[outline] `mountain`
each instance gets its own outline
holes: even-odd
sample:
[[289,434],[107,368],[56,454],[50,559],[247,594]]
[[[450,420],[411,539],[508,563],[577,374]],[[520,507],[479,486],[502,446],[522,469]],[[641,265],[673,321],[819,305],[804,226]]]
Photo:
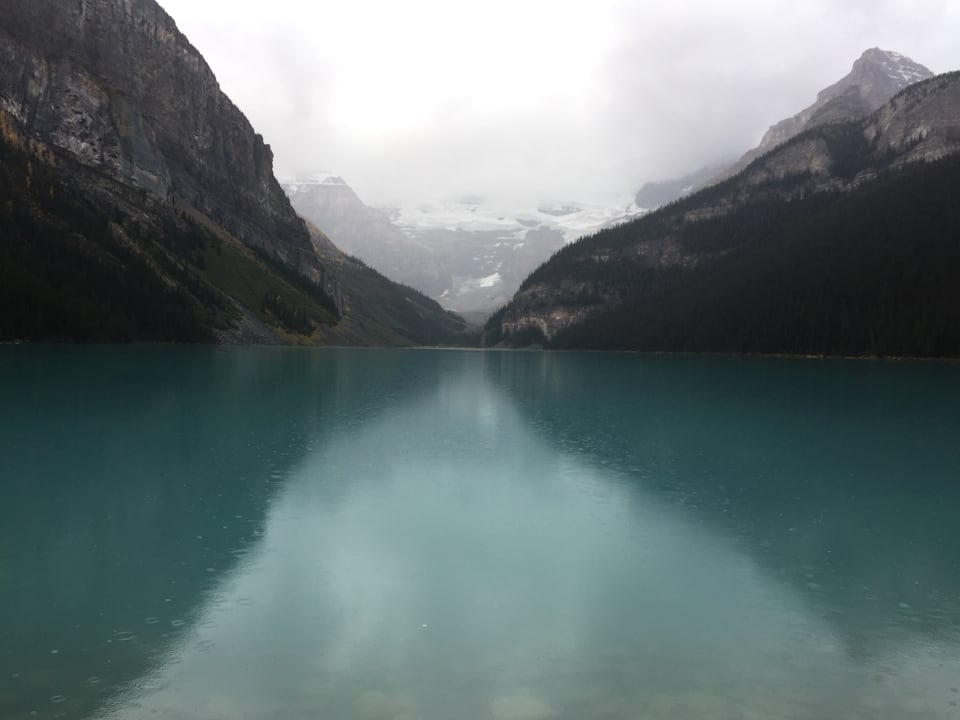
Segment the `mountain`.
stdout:
[[765,134],[754,154],[761,154],[772,149],[807,129],[832,122],[858,119],[879,108],[900,91],[912,84],[933,77],[933,73],[929,69],[898,53],[873,48],[864,52],[854,64],[849,74],[831,86],[819,92],[816,102],[793,117],[781,121],[770,128]]
[[[744,169],[754,160],[806,130],[826,124],[862,119],[885,104],[895,95],[912,84],[934,76],[928,68],[898,53],[873,48],[867,50],[854,63],[850,72],[834,84],[820,91],[815,102],[795,115],[780,121],[768,129],[758,146],[748,151],[733,165],[698,172],[681,180],[649,184],[638,192],[637,204],[642,206],[641,199],[647,202],[646,207],[658,207],[708,185],[733,176]],[[661,202],[656,205],[649,204],[650,187],[664,190],[656,196]]]
[[725,177],[735,174],[747,166],[753,160],[806,130],[826,124],[863,118],[883,105],[905,88],[919,81],[931,78],[933,74],[929,69],[898,53],[873,48],[865,51],[853,65],[850,73],[829,87],[819,92],[816,102],[796,115],[776,123],[765,133],[758,147],[748,152],[731,168],[720,176]]
[[342,178],[331,175],[323,175],[301,182],[284,183],[283,188],[296,211],[318,227],[346,253],[361,259],[394,281],[410,286],[430,295],[437,295],[445,289],[446,281],[435,257],[431,250],[407,236],[392,222],[390,211],[375,209],[365,204],[356,193]]
[[435,297],[444,307],[465,313],[472,312],[487,317],[510,298],[527,275],[568,242],[603,224],[607,217],[606,210],[575,203],[566,203],[529,209],[507,209],[482,197],[468,196],[402,208],[395,213],[394,222],[407,236],[431,250],[443,269],[444,287]]
[[730,165],[711,165],[673,180],[661,181],[653,181],[645,183],[635,195],[634,202],[640,208],[655,209],[696,191],[727,170]]
[[485,330],[486,343],[578,348],[845,355],[960,356],[960,288],[955,281],[960,269],[960,210],[955,197],[960,175],[960,72],[913,84],[865,119],[813,126],[757,159],[736,176],[635,221],[599,233],[567,247],[529,277],[511,303],[491,319]]
[[74,341],[322,342],[342,321],[352,301],[330,262],[322,257],[273,174],[271,150],[221,89],[206,62],[154,0],[2,0],[0,31],[0,238],[0,339]]
[[344,252],[313,224],[306,222],[311,238],[319,255],[336,276],[343,296],[343,320],[333,327],[320,329],[325,343],[339,345],[407,346],[411,344],[422,346],[449,345],[469,346],[477,344],[476,332],[470,328],[461,316],[443,309],[438,303],[414,289],[390,280],[360,260]]
[[563,203],[522,210],[509,210],[475,196],[388,210],[368,207],[341,178],[328,175],[283,185],[295,209],[324,232],[335,244],[395,281],[413,287],[441,303],[447,309],[486,317],[510,298],[527,275],[568,242],[603,227],[623,221],[643,212],[626,201],[606,204]]

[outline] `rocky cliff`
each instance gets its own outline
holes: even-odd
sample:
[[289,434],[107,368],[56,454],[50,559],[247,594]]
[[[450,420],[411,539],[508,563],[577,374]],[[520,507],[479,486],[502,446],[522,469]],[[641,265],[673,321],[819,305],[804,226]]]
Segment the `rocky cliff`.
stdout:
[[860,121],[831,123],[814,127],[793,137],[748,165],[731,186],[740,189],[738,202],[749,201],[752,192],[761,192],[765,185],[788,180],[793,183],[792,194],[800,194],[814,190],[832,189],[847,190],[871,179],[881,172],[920,161],[934,160],[960,152],[960,74],[952,73],[914,84],[900,92],[875,112]]
[[[895,95],[912,84],[933,77],[933,73],[926,67],[899,53],[873,48],[864,52],[854,63],[850,72],[832,85],[820,91],[815,102],[792,117],[781,120],[768,129],[758,146],[748,151],[734,164],[709,171],[703,170],[689,177],[692,181],[647,184],[653,187],[662,187],[665,191],[656,196],[660,206],[704,187],[734,176],[760,157],[807,130],[825,125],[862,119],[885,104]],[[649,193],[641,189],[637,196],[637,201],[646,200]]]
[[866,51],[854,63],[850,73],[831,86],[819,92],[816,102],[793,117],[780,121],[767,131],[756,149],[746,156],[747,163],[757,156],[772,149],[807,129],[827,123],[861,118],[883,105],[892,97],[910,85],[933,76],[928,68],[898,53],[873,48]]
[[46,146],[88,170],[87,181],[108,194],[117,194],[115,188],[135,188],[159,200],[197,211],[246,244],[276,253],[286,262],[316,277],[320,267],[307,233],[273,176],[271,150],[222,91],[204,59],[179,31],[173,20],[152,0],[4,0],[0,5],[0,105],[6,132]]
[[274,176],[272,151],[221,89],[206,62],[155,0],[0,0],[0,245],[0,340],[277,342],[359,344],[449,342],[462,330],[464,322],[334,253],[322,253]]

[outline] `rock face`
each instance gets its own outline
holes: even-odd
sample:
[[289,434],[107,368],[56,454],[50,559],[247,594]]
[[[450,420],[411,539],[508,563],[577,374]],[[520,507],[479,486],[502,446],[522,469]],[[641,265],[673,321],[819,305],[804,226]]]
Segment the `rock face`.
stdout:
[[734,187],[759,189],[770,183],[797,178],[795,193],[827,189],[846,189],[871,179],[878,171],[926,160],[934,160],[960,152],[960,74],[952,73],[909,86],[867,118],[857,121],[816,126],[792,138],[749,165],[736,180]]
[[826,124],[861,119],[883,105],[903,89],[917,82],[934,76],[928,68],[898,53],[873,48],[864,52],[854,64],[849,74],[831,86],[819,92],[816,102],[793,117],[780,121],[767,131],[757,148],[749,151],[730,169],[720,175],[719,179],[734,175],[759,157],[808,129]]
[[873,48],[864,52],[854,64],[850,73],[833,85],[819,92],[816,102],[793,117],[784,120],[771,127],[764,136],[754,153],[763,154],[809,128],[832,122],[851,120],[863,117],[886,103],[889,99],[908,86],[934,76],[929,69],[898,53]]
[[208,65],[154,0],[0,0],[0,340],[185,342],[401,345],[463,342],[464,321],[411,289],[401,287],[344,255],[297,215],[273,173],[273,154],[237,107],[224,95]]
[[[960,154],[960,72],[914,83],[864,119],[818,125],[805,130],[752,162],[739,174],[636,221],[565,248],[526,280],[515,298],[487,324],[487,342],[520,345],[536,343],[566,347],[608,347],[661,350],[690,349],[736,351],[757,339],[742,329],[754,321],[771,343],[762,352],[913,352],[926,355],[960,350],[938,342],[950,333],[953,283],[945,278],[960,270],[960,248],[952,231],[956,204],[950,193]],[[872,321],[876,332],[859,344],[842,345]],[[789,257],[812,274],[804,285],[786,264]],[[805,308],[823,311],[822,321],[803,316]],[[814,334],[794,345],[793,329]],[[685,345],[695,325],[699,346]],[[904,350],[895,343],[906,336],[914,343]],[[877,303],[894,304],[871,309],[870,291]],[[790,317],[794,325],[778,325],[781,317]],[[829,297],[841,304],[835,308],[822,300]],[[858,298],[854,287],[869,288]],[[732,336],[745,344],[726,344]],[[930,165],[946,158],[953,164]]]
[[[861,119],[878,109],[899,92],[917,82],[933,77],[933,73],[926,67],[899,53],[873,48],[866,51],[854,63],[850,73],[829,87],[819,92],[815,103],[791,117],[780,121],[768,129],[757,147],[748,151],[734,164],[705,174],[703,170],[691,177],[696,183],[682,182],[676,192],[666,194],[662,193],[657,196],[663,205],[690,192],[733,176],[745,169],[750,163],[806,130],[824,125]],[[654,183],[654,187],[674,188],[675,183]],[[638,205],[645,194],[642,189],[638,195]]]
[[178,30],[173,20],[152,0],[4,0],[0,5],[0,108],[7,133],[44,144],[86,170],[87,182],[109,196],[118,188],[135,189],[159,201],[195,210],[249,246],[262,248],[317,279],[321,268],[306,230],[273,176],[271,150],[222,91],[206,62]]
[[874,147],[877,154],[895,158],[894,165],[900,166],[919,161],[933,161],[960,151],[960,78],[957,73],[951,73],[916,86],[900,94],[867,120],[863,129],[865,140]]

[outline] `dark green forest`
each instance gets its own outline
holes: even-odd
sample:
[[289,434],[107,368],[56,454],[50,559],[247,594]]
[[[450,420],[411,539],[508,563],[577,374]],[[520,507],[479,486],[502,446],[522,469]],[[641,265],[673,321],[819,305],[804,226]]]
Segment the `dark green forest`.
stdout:
[[164,207],[132,217],[117,204],[107,209],[102,198],[89,196],[78,179],[8,143],[0,141],[0,335],[0,340],[63,342],[213,342],[216,331],[231,327],[239,318],[238,302],[258,313],[264,322],[289,332],[308,335],[318,326],[334,324],[339,318],[334,301],[321,286],[263,252],[231,244],[174,207]]
[[[702,196],[684,200],[646,218],[602,232],[563,249],[525,282],[526,290],[542,283],[580,287],[573,303],[600,309],[594,317],[560,332],[548,342],[536,329],[506,340],[512,345],[541,344],[553,348],[696,352],[925,357],[960,356],[960,168],[960,158],[954,157],[885,174],[850,193],[816,193],[791,201],[770,195],[716,218],[679,224],[678,214],[702,201]],[[631,260],[626,248],[660,237],[672,232],[686,250],[707,258],[692,268],[650,266]],[[502,341],[499,324],[509,306],[487,324],[487,343]],[[615,262],[596,261],[597,253],[613,253]],[[707,192],[724,193],[723,186]],[[850,151],[862,156],[862,147]]]
[[[0,229],[0,339],[50,341],[163,340],[212,341],[212,327],[202,321],[199,303],[184,287],[172,287],[164,283],[142,254],[120,243],[109,229],[110,220],[61,183],[57,171],[0,141]],[[213,304],[223,310],[218,297]]]
[[444,309],[435,301],[413,288],[389,280],[356,257],[348,257],[338,269],[338,276],[345,292],[350,299],[350,309],[353,322],[361,326],[374,344],[387,345],[396,344],[398,338],[423,346],[445,345],[474,346],[478,344],[477,333],[469,329],[461,316]]

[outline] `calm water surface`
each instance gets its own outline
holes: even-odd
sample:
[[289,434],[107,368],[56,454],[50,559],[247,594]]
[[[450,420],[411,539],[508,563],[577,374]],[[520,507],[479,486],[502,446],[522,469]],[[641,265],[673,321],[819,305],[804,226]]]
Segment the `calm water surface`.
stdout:
[[261,349],[0,347],[0,718],[429,720],[760,719],[960,719],[960,365],[475,352]]

